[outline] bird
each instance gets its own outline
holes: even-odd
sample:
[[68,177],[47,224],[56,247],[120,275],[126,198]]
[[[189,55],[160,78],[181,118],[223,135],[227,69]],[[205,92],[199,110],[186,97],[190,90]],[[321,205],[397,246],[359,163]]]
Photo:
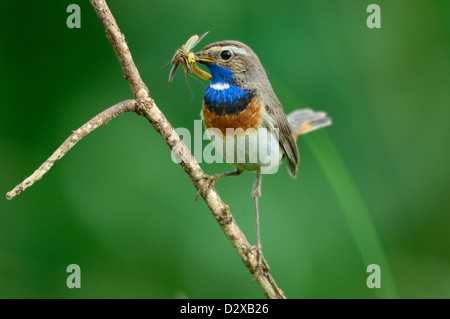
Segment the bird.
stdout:
[[285,157],[289,174],[295,179],[299,162],[299,154],[296,142],[298,136],[332,124],[331,120],[325,112],[317,112],[310,109],[298,109],[287,115],[284,110],[269,81],[267,74],[258,57],[252,49],[242,42],[231,40],[210,43],[195,54],[195,61],[207,67],[211,74],[211,80],[205,89],[202,104],[202,110],[201,114],[207,134],[221,154],[231,164],[235,167],[235,171],[219,174],[207,175],[213,186],[219,178],[239,175],[246,171],[256,171],[256,176],[252,191],[252,196],[254,201],[256,225],[256,243],[255,247],[258,255],[258,266],[262,268],[262,249],[261,244],[258,200],[261,195],[262,175],[277,172],[278,167]]

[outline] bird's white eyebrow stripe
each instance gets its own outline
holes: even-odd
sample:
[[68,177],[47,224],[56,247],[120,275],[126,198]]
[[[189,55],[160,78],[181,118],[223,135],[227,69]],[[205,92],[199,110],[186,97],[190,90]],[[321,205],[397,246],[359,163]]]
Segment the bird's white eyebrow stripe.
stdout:
[[243,55],[241,56],[246,56],[250,55],[248,53],[245,49],[234,46],[226,46],[222,48],[225,50],[229,50],[236,54]]

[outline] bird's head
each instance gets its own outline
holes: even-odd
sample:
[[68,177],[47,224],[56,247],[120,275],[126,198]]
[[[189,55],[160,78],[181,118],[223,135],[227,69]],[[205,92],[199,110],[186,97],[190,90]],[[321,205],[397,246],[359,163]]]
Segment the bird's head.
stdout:
[[223,41],[210,44],[206,46],[199,52],[195,54],[198,62],[203,64],[208,67],[212,77],[211,84],[220,83],[234,84],[244,89],[254,89],[254,85],[262,84],[267,82],[267,76],[263,68],[257,55],[246,45],[237,41]]

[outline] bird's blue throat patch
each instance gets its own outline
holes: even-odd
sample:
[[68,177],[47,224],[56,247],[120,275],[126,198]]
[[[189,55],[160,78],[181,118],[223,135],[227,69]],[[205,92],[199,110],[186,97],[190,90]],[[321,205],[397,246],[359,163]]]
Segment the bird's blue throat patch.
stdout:
[[204,63],[209,69],[212,76],[211,83],[206,87],[204,97],[205,105],[208,110],[212,111],[218,115],[229,115],[239,113],[246,109],[253,97],[253,92],[239,88],[234,82],[234,73],[227,68],[222,67],[214,63]]

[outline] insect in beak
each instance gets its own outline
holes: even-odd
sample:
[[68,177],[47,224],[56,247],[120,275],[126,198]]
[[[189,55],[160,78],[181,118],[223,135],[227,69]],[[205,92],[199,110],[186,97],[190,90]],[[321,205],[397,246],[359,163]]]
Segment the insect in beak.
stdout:
[[196,62],[205,63],[212,63],[217,62],[216,59],[213,58],[208,56],[204,56],[199,52],[194,54],[196,61]]
[[169,75],[169,79],[168,83],[169,87],[173,79],[175,73],[180,63],[181,63],[183,69],[186,74],[190,74],[194,73],[204,80],[211,81],[211,75],[197,67],[196,62],[199,60],[191,50],[210,32],[208,31],[200,37],[198,35],[194,35],[188,39],[188,41],[177,50],[174,55],[171,61],[173,65]]

